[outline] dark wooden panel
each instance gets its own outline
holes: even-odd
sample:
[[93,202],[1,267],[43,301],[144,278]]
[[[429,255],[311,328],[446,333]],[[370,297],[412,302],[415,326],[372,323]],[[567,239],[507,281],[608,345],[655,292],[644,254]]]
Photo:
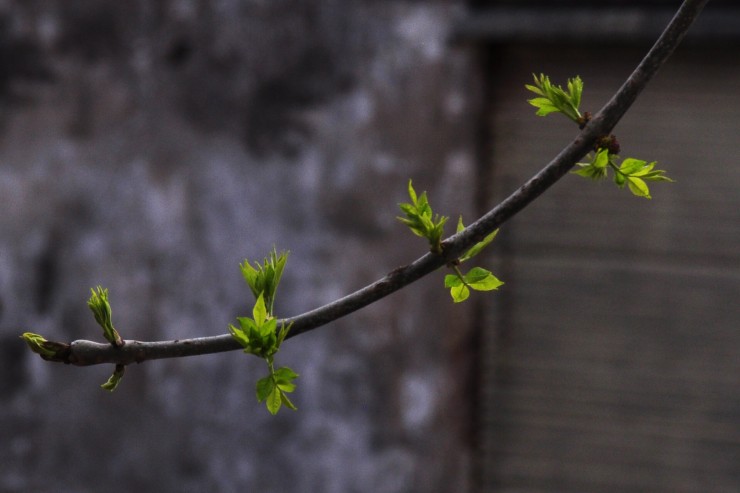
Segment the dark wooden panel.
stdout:
[[[497,264],[508,275],[504,289],[492,298],[483,418],[486,491],[506,492],[565,491],[740,492],[740,356],[740,174],[736,154],[740,123],[740,68],[729,54],[685,51],[670,63],[615,131],[623,145],[623,155],[659,161],[677,183],[652,185],[653,201],[637,198],[609,183],[594,184],[575,176],[569,177],[500,230]],[[586,82],[585,109],[597,110],[639,59],[638,51],[530,51],[519,49],[502,54],[500,96],[493,118],[496,177],[495,188],[502,197],[548,161],[577,131],[560,115],[537,119],[521,85],[536,71],[551,74],[558,83],[579,72]]]

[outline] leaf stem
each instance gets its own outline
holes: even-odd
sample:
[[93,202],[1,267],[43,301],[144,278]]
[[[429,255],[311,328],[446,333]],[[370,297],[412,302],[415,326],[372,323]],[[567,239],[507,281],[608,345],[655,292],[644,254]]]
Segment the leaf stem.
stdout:
[[466,282],[466,281],[463,274],[462,273],[459,268],[457,264],[452,264],[451,266],[453,270],[457,276],[463,284],[463,285],[472,290],[474,289]]

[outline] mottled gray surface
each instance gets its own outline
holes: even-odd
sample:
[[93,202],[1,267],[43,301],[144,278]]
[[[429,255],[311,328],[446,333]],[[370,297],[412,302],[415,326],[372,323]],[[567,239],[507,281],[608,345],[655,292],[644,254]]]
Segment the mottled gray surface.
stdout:
[[248,311],[252,302],[238,270],[239,261],[264,257],[272,246],[292,251],[276,308],[279,315],[294,315],[344,295],[423,253],[424,245],[394,220],[409,176],[450,213],[469,211],[470,201],[461,192],[472,184],[471,99],[475,97],[468,56],[444,44],[455,2],[300,1],[202,2],[175,1],[106,3],[78,1],[0,3],[0,343],[3,370],[0,376],[0,492],[187,491],[351,492],[465,491],[470,457],[464,399],[466,309],[451,306],[437,279],[422,282],[344,320],[290,341],[277,358],[301,374],[295,400],[300,410],[272,417],[254,399],[253,384],[265,372],[259,360],[237,353],[149,363],[130,368],[119,389],[111,395],[99,389],[111,367],[74,368],[46,363],[29,353],[17,336],[28,329],[53,339],[100,338],[85,302],[91,286],[101,284],[111,289],[114,323],[125,338],[152,340],[225,333],[227,324]]

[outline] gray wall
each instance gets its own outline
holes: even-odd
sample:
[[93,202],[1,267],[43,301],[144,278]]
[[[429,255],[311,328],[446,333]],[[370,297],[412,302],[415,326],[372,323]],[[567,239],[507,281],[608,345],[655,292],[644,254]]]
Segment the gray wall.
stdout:
[[101,339],[85,303],[91,287],[101,283],[111,290],[114,322],[125,339],[157,340],[226,333],[227,324],[250,310],[253,301],[237,267],[244,258],[260,259],[274,246],[292,251],[276,308],[280,316],[294,315],[341,297],[424,253],[425,245],[394,220],[409,177],[431,194],[439,208],[454,214],[469,211],[473,167],[471,114],[476,94],[468,55],[445,44],[455,2],[298,1],[244,2],[16,2],[0,5],[0,283],[0,323],[3,373],[0,377],[0,491],[205,491],[322,492],[465,491],[471,457],[465,404],[467,309],[451,306],[438,275],[353,316],[288,342],[277,360],[300,373],[295,401],[300,410],[272,417],[255,401],[253,385],[264,372],[263,363],[240,352],[133,366],[113,395],[97,388],[109,375],[111,367],[76,368],[47,364],[27,351],[17,336],[27,329],[57,340]]

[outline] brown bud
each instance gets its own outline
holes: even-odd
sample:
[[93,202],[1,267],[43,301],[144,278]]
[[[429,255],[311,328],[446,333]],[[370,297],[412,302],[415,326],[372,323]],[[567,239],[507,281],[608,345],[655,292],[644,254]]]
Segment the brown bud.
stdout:
[[596,142],[594,148],[597,151],[601,149],[607,149],[609,154],[620,154],[620,145],[618,141],[614,135],[609,135],[600,137]]

